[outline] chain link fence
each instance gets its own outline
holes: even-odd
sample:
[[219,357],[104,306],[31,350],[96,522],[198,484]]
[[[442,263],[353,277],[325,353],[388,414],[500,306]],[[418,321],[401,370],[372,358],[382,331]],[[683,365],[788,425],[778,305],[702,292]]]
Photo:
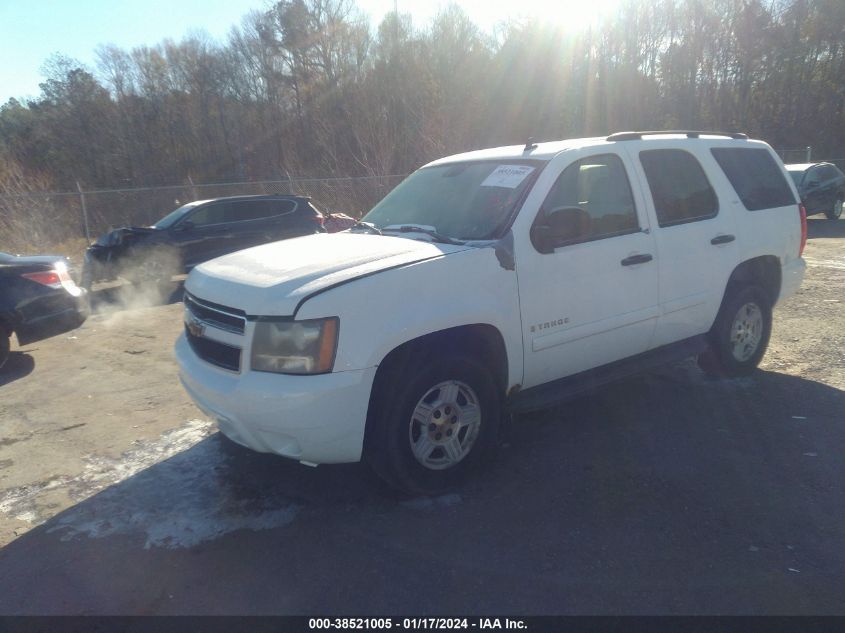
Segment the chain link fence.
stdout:
[[367,211],[403,179],[404,174],[372,177],[350,177],[315,179],[308,178],[274,181],[204,184],[87,191],[81,188],[75,192],[37,192],[0,194],[0,250],[24,252],[50,248],[82,239],[91,240],[112,229],[121,226],[149,226],[180,205],[191,201],[241,195],[286,194],[309,196],[316,207],[325,213],[343,213],[357,218]]
[[784,164],[791,164],[812,162],[812,147],[804,147],[806,148],[784,149],[775,149],[775,151],[781,158]]

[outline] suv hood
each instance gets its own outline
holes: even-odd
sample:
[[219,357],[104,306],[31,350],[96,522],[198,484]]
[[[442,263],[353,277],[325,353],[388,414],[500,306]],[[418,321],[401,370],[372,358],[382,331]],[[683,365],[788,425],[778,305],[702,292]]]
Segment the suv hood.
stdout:
[[109,247],[118,245],[124,243],[129,238],[135,239],[155,233],[157,230],[150,227],[122,227],[113,230],[99,237],[91,246],[95,248],[98,247]]
[[399,237],[344,232],[332,234],[317,234],[266,244],[223,256],[197,266],[190,274],[186,283],[187,291],[203,300],[246,311],[247,315],[270,316],[289,316],[294,314],[301,301],[318,292],[384,270],[444,256],[472,248],[464,245],[450,245]]

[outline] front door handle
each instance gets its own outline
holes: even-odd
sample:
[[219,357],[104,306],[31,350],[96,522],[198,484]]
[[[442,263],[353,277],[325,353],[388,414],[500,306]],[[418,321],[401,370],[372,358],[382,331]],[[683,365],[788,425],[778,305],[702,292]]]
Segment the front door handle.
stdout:
[[732,242],[736,239],[734,235],[725,234],[719,235],[711,239],[710,243],[713,245],[719,245],[726,244]]
[[638,254],[627,257],[620,262],[622,266],[628,266],[645,263],[653,260],[653,256],[650,254]]

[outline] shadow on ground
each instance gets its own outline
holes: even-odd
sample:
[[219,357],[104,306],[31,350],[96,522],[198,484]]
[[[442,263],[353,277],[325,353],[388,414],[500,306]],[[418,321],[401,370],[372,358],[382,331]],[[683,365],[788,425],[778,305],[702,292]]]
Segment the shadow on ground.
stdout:
[[829,238],[841,238],[845,237],[845,218],[838,220],[829,220],[821,216],[809,218],[807,219],[808,235],[808,239]]
[[[298,614],[567,613],[642,614],[845,614],[845,465],[845,392],[797,377],[762,371],[747,379],[710,382],[688,363],[618,383],[561,408],[517,420],[507,429],[499,458],[454,492],[437,498],[405,499],[386,490],[363,465],[324,466],[314,469],[237,447],[215,433],[78,503],[0,550],[0,613],[149,614]],[[90,480],[68,484],[83,498]]]
[[28,351],[12,351],[9,356],[6,363],[0,371],[0,387],[7,385],[30,374],[34,370],[35,364],[33,357],[29,354]]

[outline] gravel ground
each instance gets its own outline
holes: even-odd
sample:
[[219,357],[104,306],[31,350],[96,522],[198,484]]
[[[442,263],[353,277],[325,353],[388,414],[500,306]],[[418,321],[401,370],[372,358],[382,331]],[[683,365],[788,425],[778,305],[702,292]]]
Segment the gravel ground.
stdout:
[[179,387],[171,346],[181,328],[181,303],[151,306],[144,297],[122,297],[120,287],[98,291],[99,311],[75,332],[16,350],[0,381],[0,613],[493,613],[845,613],[845,348],[845,223],[811,219],[807,274],[801,292],[776,308],[773,338],[760,371],[746,379],[720,381],[706,379],[691,361],[628,379],[565,406],[518,420],[509,430],[499,461],[455,492],[436,498],[406,499],[390,493],[361,465],[309,468],[271,456],[255,454],[224,441]]

